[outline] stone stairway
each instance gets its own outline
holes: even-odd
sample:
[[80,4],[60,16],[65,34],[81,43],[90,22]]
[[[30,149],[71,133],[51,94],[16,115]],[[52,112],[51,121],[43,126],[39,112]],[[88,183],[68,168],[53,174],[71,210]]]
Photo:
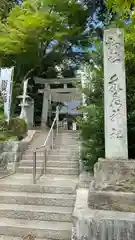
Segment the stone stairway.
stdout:
[[[52,152],[48,155],[47,162],[46,175],[42,175],[37,181],[37,185],[32,183],[32,155],[33,157],[32,147],[39,144],[39,138],[41,146],[43,139],[38,132],[31,145],[25,153],[17,170],[17,173],[6,178],[0,180],[0,240],[9,240],[13,239],[15,240],[26,239],[30,240],[37,239],[37,240],[42,239],[47,240],[51,239],[56,240],[71,240],[72,220],[72,216],[76,195],[76,187],[78,179],[78,147],[76,139],[76,134],[72,132],[68,132],[64,133],[60,133],[56,141],[56,145]],[[41,174],[43,168],[44,156],[42,151],[37,154],[37,174]]]
[[[55,147],[51,153],[52,154],[49,154],[46,166],[46,172],[47,174],[60,175],[78,175],[78,161],[77,156],[78,152],[78,148],[76,144],[76,138],[75,134],[71,133],[61,133],[56,143]],[[17,170],[18,173],[32,173],[33,167],[33,160],[32,162],[33,156],[33,152],[28,149],[24,155],[20,165],[18,169]],[[41,174],[43,169],[44,163],[44,152],[38,151],[37,154],[37,174]]]

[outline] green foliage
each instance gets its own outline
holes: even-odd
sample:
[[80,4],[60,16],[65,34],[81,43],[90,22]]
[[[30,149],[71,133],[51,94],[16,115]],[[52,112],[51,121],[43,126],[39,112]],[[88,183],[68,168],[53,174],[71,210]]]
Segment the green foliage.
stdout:
[[2,96],[0,96],[0,142],[5,142],[5,141],[21,139],[21,137],[22,137],[26,134],[27,130],[27,124],[22,120],[20,121],[15,119],[11,119],[9,123],[9,125],[7,121],[5,121],[4,112],[4,105]]
[[71,69],[67,69],[63,70],[62,75],[66,78],[71,78],[75,77],[75,74],[74,69],[70,68]]
[[88,170],[93,170],[94,165],[98,160],[99,157],[104,157],[104,122],[103,111],[103,107],[96,106],[96,104],[90,104],[88,108],[86,112],[87,112],[87,118],[80,121],[78,121],[78,124],[80,129],[80,133],[82,144],[81,152],[81,156],[84,166],[87,166]]
[[[69,0],[24,0],[21,6],[17,5],[13,6],[5,19],[0,21],[0,64],[2,67],[15,66],[15,72],[13,94],[13,109],[16,105],[16,96],[19,95],[22,89],[22,83],[24,79],[33,77],[34,76],[46,77],[50,76],[50,67],[53,68],[57,64],[61,63],[66,54],[64,53],[71,51],[71,45],[74,44],[82,45],[79,39],[85,37],[81,37],[89,15],[89,10],[76,0],[71,1]],[[31,94],[35,101],[37,100],[35,96],[38,93],[31,91]],[[55,45],[51,44],[54,39],[58,42]],[[32,80],[28,82],[33,86],[31,87],[34,88]],[[54,77],[56,73],[51,71]],[[85,38],[85,45],[87,41]]]
[[126,56],[125,60],[126,66],[126,70],[127,88],[127,104],[128,122],[128,142],[129,154],[129,158],[134,158],[135,156],[135,145],[134,141],[135,129],[135,104],[134,106],[135,98],[135,80],[134,82],[135,74],[135,42],[134,44],[135,32],[134,28],[135,26],[135,15],[133,15],[132,21],[133,22],[127,25],[129,26],[125,26],[125,48]]
[[0,132],[5,132],[7,130],[8,126],[7,122],[3,119],[0,119]]
[[9,141],[17,141],[18,140],[17,136],[15,136],[9,135],[11,134],[6,131],[2,131],[4,132],[0,132],[0,143],[6,142]]
[[8,136],[7,136],[6,132],[0,132],[0,143],[5,142],[8,140]]
[[135,6],[135,0],[107,0],[106,3],[107,9],[108,7],[109,11],[110,9],[113,14],[114,12],[116,17],[117,15],[117,21],[119,21],[119,18],[128,19],[130,18],[128,17],[132,17],[133,12],[134,14]]
[[[84,107],[86,115],[84,119],[79,119],[80,128],[82,144],[82,159],[85,165],[92,169],[94,164],[98,159],[98,157],[105,157],[104,150],[104,123],[103,118],[104,120],[103,111],[103,73],[98,74],[97,70],[95,75],[92,74],[93,77],[89,77],[89,80],[86,86],[83,90],[86,96],[86,107]],[[135,79],[134,81],[135,75],[135,40],[134,42],[135,36],[135,13],[133,12],[131,17],[131,23],[126,25],[122,23],[123,19],[123,15],[117,22],[117,18],[113,23],[113,27],[124,27],[125,33],[125,57],[127,88],[127,114],[128,136],[128,150],[130,159],[135,159],[135,144],[134,140],[135,132]],[[91,57],[99,67],[103,68],[102,58],[98,56],[100,56],[100,50],[97,55],[97,52],[95,58],[92,53]],[[91,73],[96,70],[90,68]],[[94,91],[90,91],[90,87],[92,90],[92,85]]]
[[106,1],[107,5],[107,6],[109,9],[113,8],[113,10],[117,11],[121,9],[122,10],[126,11],[130,11],[130,9],[132,6],[132,4],[135,4],[135,0],[108,0]]
[[[75,1],[63,0],[62,2],[59,0],[51,0],[47,1],[41,0],[34,1],[32,0],[28,0],[23,3],[21,8],[17,5],[14,7],[7,18],[6,23],[1,22],[0,27],[0,50],[1,54],[12,55],[12,57],[17,57],[17,60],[22,60],[24,64],[24,57],[27,62],[26,56],[28,56],[30,61],[36,61],[37,65],[40,61],[44,56],[45,51],[49,43],[53,40],[57,40],[61,42],[65,41],[69,37],[78,35],[83,30],[88,14],[86,9],[82,8],[80,4]],[[20,53],[22,55],[19,57]]]
[[20,141],[27,133],[27,124],[24,119],[16,118],[14,118],[9,121],[8,130],[10,133],[11,134],[14,136],[17,136]]
[[0,120],[3,120],[4,118],[4,104],[2,96],[0,94]]
[[0,132],[4,135],[3,131],[4,132],[5,132],[7,128],[7,122],[5,121],[4,114],[4,104],[2,96],[0,94]]
[[[82,107],[82,111],[84,115],[84,117],[83,118],[79,117],[78,120],[78,125],[80,130],[81,146],[81,157],[84,164],[89,170],[93,170],[94,165],[98,160],[99,157],[104,157],[104,120],[103,99],[103,75],[102,66],[98,64],[99,68],[94,64],[96,63],[92,61],[86,65],[85,69],[87,76],[87,80],[84,87],[82,91],[85,95],[86,99],[85,103],[86,105]],[[91,54],[91,58],[96,58],[98,63],[99,62],[101,57],[100,51],[98,51],[93,54],[92,52]]]
[[15,0],[0,0],[0,15],[1,19],[5,19],[7,16],[9,12],[12,8],[16,2]]

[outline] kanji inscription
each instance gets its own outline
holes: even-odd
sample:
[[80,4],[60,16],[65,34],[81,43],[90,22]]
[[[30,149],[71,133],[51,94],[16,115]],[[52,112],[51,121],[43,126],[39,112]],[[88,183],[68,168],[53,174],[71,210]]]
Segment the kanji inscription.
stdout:
[[112,121],[114,121],[116,117],[121,116],[121,112],[122,102],[120,96],[122,90],[123,90],[120,86],[117,75],[116,74],[114,75],[110,78],[109,85],[109,91],[112,96],[112,98],[111,102],[110,107],[112,111],[110,117]]
[[7,82],[9,81],[5,80],[2,80],[1,89],[2,95],[4,102],[7,102]]
[[115,32],[115,34],[107,36],[106,41],[107,48],[108,52],[108,62],[109,60],[112,64],[113,63],[121,61],[121,53],[120,48],[121,50],[120,39],[120,33],[119,36]]
[[122,29],[109,29],[105,30],[104,37],[104,98],[105,120],[105,150],[106,158],[111,159],[118,159],[116,158],[126,159],[128,158],[127,143],[127,124],[126,101],[126,87],[125,76],[124,53],[124,33]]

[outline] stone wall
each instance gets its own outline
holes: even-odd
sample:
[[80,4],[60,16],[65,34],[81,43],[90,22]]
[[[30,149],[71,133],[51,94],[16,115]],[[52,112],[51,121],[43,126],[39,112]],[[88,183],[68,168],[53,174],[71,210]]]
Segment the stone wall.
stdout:
[[6,174],[10,171],[14,173],[18,162],[20,161],[22,156],[25,150],[26,151],[28,147],[28,146],[33,138],[35,131],[33,130],[29,130],[28,133],[27,137],[21,141],[10,141],[3,143],[0,144],[0,177],[4,175],[2,174]]
[[77,192],[76,202],[74,212],[73,214],[74,218],[72,232],[72,240],[134,240],[135,238],[135,213],[131,212],[110,211],[98,210],[92,209],[88,207],[88,189],[78,189]]

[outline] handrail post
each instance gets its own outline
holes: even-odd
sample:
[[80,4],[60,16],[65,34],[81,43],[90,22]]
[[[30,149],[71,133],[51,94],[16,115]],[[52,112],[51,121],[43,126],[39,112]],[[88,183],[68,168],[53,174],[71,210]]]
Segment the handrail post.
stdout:
[[57,134],[58,136],[59,126],[59,107],[57,106],[56,110],[56,114],[57,118],[56,119],[57,130]]
[[53,139],[54,141],[53,136],[54,138],[53,133],[53,127],[52,130],[52,150],[53,148]]
[[33,154],[33,184],[36,184],[36,151],[34,151]]
[[47,155],[47,150],[45,148],[44,155],[44,175],[46,175],[46,167]]
[[[39,148],[44,147],[44,174],[46,174],[46,167],[47,155],[48,155],[47,151],[46,146],[49,140],[49,149],[50,147],[53,151],[54,145],[54,141],[57,135],[58,135],[59,129],[59,106],[57,106],[56,111],[56,115],[54,120],[52,124],[49,132],[44,143],[44,144],[37,148],[33,151],[33,184],[36,184],[37,179],[36,176],[36,159],[37,161],[36,156],[37,158],[36,154],[37,149],[41,149]],[[55,132],[54,130],[55,127]],[[50,142],[51,139],[51,144]]]

